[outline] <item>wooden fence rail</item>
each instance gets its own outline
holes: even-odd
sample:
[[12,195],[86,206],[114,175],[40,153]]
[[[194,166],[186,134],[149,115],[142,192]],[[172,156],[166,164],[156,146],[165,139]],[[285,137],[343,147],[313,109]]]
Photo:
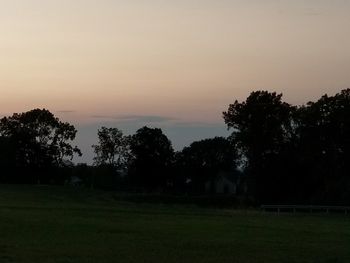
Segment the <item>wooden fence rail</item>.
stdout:
[[350,214],[350,207],[344,206],[324,206],[304,205],[261,205],[261,210],[265,212],[276,212],[279,214],[282,212],[290,212],[294,213],[299,212],[306,212],[310,213],[317,212],[323,212],[328,214],[332,212],[342,213],[346,214]]

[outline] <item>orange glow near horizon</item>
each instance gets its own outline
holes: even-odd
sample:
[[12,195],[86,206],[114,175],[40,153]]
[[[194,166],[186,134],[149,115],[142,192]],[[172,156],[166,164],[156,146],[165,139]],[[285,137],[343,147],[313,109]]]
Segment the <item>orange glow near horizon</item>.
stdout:
[[321,0],[317,1],[262,1],[224,0],[215,1],[203,0],[174,1],[146,0],[117,1],[107,0],[59,0],[14,0],[1,2],[0,15],[0,114],[11,114],[37,108],[47,108],[68,120],[87,123],[95,121],[91,116],[151,115],[166,116],[186,121],[221,122],[221,113],[235,99],[244,99],[252,90],[267,89],[284,93],[285,100],[295,104],[301,104],[327,93],[332,94],[350,86],[350,2],[338,0],[332,1]]

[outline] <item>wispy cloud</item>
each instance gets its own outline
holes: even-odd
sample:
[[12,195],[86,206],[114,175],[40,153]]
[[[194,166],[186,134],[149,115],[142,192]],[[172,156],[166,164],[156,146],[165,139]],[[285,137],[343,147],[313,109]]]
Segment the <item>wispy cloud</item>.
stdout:
[[213,127],[222,126],[223,124],[224,123],[210,122],[206,122],[192,121],[194,122],[188,121],[177,121],[173,123],[174,128],[175,127]]
[[60,113],[67,114],[75,113],[78,111],[74,110],[60,110],[56,111],[56,113]]
[[322,15],[322,12],[321,11],[314,8],[306,8],[303,13],[303,15],[308,16],[317,16]]
[[309,7],[305,7],[307,8],[302,8],[292,11],[288,9],[283,8],[278,10],[278,13],[284,15],[291,12],[295,15],[308,16],[320,16],[325,14],[324,10],[319,9],[321,8]]
[[176,120],[176,118],[171,117],[167,116],[149,115],[115,115],[117,116],[109,115],[92,115],[91,117],[93,118],[107,120],[114,120],[120,122],[124,122],[143,123],[161,123],[170,122]]

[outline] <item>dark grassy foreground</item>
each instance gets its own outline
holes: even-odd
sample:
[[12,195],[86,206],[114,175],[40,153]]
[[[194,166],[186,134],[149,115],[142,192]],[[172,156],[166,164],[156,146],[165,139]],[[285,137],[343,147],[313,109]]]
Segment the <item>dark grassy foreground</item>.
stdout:
[[319,215],[286,215],[278,216],[256,212],[204,209],[193,207],[132,204],[115,200],[114,194],[110,193],[60,187],[28,186],[0,186],[0,262],[56,262],[60,263],[79,262],[213,262],[235,262],[250,263],[265,262],[269,263],[280,262],[310,262],[345,263],[350,262],[350,216],[338,215],[325,216]]

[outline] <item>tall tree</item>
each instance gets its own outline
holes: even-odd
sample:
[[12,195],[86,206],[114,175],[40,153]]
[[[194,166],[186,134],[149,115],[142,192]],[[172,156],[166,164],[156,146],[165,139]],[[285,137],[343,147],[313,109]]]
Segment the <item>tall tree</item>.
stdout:
[[129,155],[129,150],[128,137],[124,136],[122,131],[117,128],[111,128],[103,127],[98,130],[98,145],[93,145],[94,151],[96,155],[94,159],[95,165],[108,165],[118,169],[124,168],[127,163]]
[[304,199],[308,199],[312,202],[332,203],[333,202],[338,203],[346,198],[350,199],[350,194],[345,194],[348,192],[345,188],[350,186],[350,177],[348,176],[350,168],[350,89],[346,89],[333,96],[324,95],[317,102],[310,102],[306,105],[299,108],[297,113],[299,144],[298,154],[299,160],[303,167],[303,184],[307,187],[300,192],[304,192]]
[[159,188],[163,188],[166,186],[169,175],[169,169],[173,161],[174,151],[171,143],[167,136],[163,134],[162,129],[157,128],[142,127],[130,138],[130,148],[132,156],[129,174],[131,175],[132,181],[137,186],[145,188],[149,190],[154,190]]
[[278,94],[274,92],[262,91],[256,91],[251,93],[249,97],[243,103],[236,100],[233,104],[229,105],[228,111],[223,113],[224,120],[230,130],[232,128],[232,139],[236,142],[239,149],[243,156],[247,161],[246,170],[249,177],[250,189],[257,199],[262,200],[264,195],[267,193],[269,184],[274,181],[269,176],[268,170],[266,166],[270,158],[278,155],[284,144],[291,136],[292,132],[291,117],[294,110],[294,107],[282,101],[282,94]]

